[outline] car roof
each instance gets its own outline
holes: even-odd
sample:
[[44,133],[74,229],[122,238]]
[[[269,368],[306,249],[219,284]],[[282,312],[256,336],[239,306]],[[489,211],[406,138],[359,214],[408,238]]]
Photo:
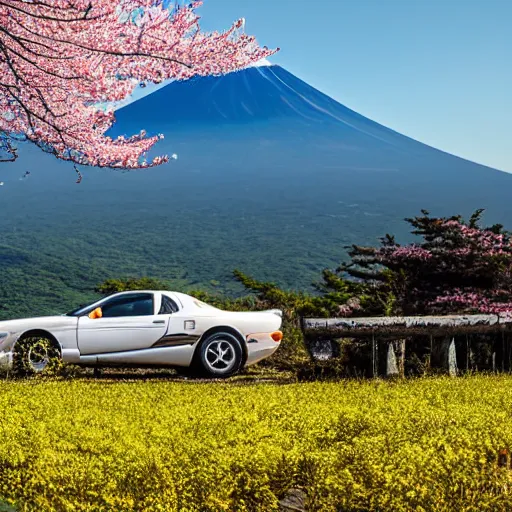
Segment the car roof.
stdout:
[[159,293],[166,294],[181,295],[191,297],[187,295],[180,292],[177,292],[169,290],[128,290],[126,291],[119,292],[115,292],[111,295],[119,295],[137,293]]
[[158,293],[166,295],[171,295],[177,298],[182,302],[182,306],[194,300],[192,296],[179,292],[168,290],[127,290],[129,291],[117,292],[110,296],[115,296],[127,294],[138,293],[152,293],[150,294]]

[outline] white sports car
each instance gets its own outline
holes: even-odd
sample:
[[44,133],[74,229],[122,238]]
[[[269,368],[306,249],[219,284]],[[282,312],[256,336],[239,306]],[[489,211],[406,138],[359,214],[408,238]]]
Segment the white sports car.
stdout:
[[235,374],[245,366],[254,364],[274,353],[282,341],[282,311],[277,309],[259,312],[229,312],[218,309],[185,294],[165,291],[133,291],[114,294],[64,315],[13,320],[0,322],[0,365],[9,368],[20,364],[29,373],[43,373],[55,356],[60,357],[62,361],[79,365],[97,367],[105,366],[172,367],[210,377],[226,377]]

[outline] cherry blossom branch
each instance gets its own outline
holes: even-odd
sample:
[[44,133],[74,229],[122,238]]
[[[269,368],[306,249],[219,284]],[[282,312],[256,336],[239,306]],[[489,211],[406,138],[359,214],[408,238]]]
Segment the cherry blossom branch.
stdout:
[[167,10],[161,1],[135,0],[64,0],[44,1],[0,0],[0,147],[12,157],[16,142],[24,138],[59,158],[79,164],[105,167],[134,169],[160,165],[168,160],[166,156],[156,157],[150,162],[145,162],[145,155],[160,138],[141,135],[113,140],[105,135],[115,121],[113,111],[103,112],[95,105],[119,101],[130,95],[139,82],[160,82],[167,79],[183,80],[196,76],[227,73],[274,54],[276,50],[258,47],[254,39],[242,33],[243,21],[238,21],[224,33],[204,33],[199,30],[199,18],[194,11],[201,3],[195,2],[184,8]]

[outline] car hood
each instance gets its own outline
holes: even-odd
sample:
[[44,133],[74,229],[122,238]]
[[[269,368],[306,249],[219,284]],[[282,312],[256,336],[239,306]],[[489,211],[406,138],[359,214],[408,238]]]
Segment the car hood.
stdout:
[[64,315],[56,315],[54,316],[48,316],[0,321],[0,332],[9,332],[11,333],[21,331],[25,331],[29,329],[50,329],[63,326],[74,325],[77,323],[77,318]]

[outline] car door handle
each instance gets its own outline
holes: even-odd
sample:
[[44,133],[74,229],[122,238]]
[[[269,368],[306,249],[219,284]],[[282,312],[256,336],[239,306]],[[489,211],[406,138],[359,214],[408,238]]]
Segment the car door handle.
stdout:
[[154,319],[153,324],[165,324],[165,320],[155,320]]

